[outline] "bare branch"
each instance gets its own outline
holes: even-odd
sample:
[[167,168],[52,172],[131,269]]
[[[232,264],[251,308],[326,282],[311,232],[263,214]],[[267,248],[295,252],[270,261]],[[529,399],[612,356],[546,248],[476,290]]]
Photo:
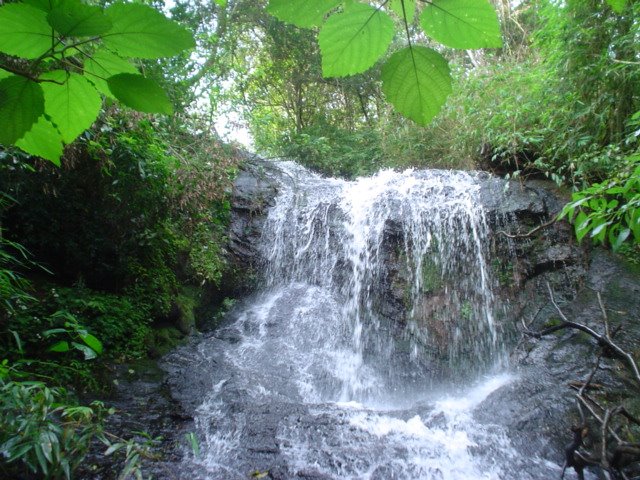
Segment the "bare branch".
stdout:
[[536,227],[524,234],[511,234],[501,230],[496,233],[505,236],[509,238],[524,238],[529,237],[539,231],[554,224],[558,219],[554,216],[551,220]]

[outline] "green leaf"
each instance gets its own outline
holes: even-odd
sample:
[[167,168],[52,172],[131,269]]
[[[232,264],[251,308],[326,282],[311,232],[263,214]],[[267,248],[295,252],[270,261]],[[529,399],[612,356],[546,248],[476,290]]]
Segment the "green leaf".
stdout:
[[62,156],[64,147],[62,137],[60,133],[51,122],[46,119],[43,114],[29,131],[20,139],[15,143],[17,147],[30,154],[50,161],[60,167],[60,159]]
[[337,7],[341,2],[341,0],[270,0],[267,8],[267,12],[284,22],[292,24],[302,28],[309,28],[321,25],[327,12]]
[[0,144],[8,145],[12,144],[27,132],[44,112],[44,98],[41,86],[37,83],[22,77],[14,75],[0,80]]
[[73,1],[68,0],[51,10],[47,17],[49,24],[58,32],[64,36],[73,36],[77,37],[102,35],[110,30],[112,26],[111,20],[106,16],[101,8],[87,5],[77,0]]
[[318,40],[322,55],[322,71],[324,77],[341,77],[360,73],[371,67],[386,52],[395,32],[393,21],[385,12],[365,4],[355,3],[348,9],[340,13],[332,15],[324,24],[318,36]]
[[60,341],[55,344],[51,346],[48,350],[54,352],[68,352],[70,348],[69,343],[66,341]]
[[95,352],[99,354],[102,353],[103,349],[102,343],[94,336],[90,334],[86,333],[87,334],[80,335],[81,339],[83,340],[85,344],[95,351]]
[[46,460],[46,459],[42,450],[42,446],[38,443],[34,445],[34,451],[35,451],[38,462],[42,471],[45,475],[46,476],[48,476],[48,466]]
[[597,238],[598,240],[603,239],[605,234],[606,234],[606,230],[610,222],[606,222],[602,219],[598,219],[593,222],[595,226],[591,232],[590,236],[593,238]]
[[113,455],[112,454],[120,449],[126,445],[123,443],[112,443],[104,453],[105,456]]
[[97,358],[97,354],[94,350],[87,346],[76,342],[72,342],[72,346],[77,350],[82,352],[85,360],[89,360]]
[[623,12],[626,6],[627,1],[625,0],[606,0],[609,5],[614,12],[619,14]]
[[448,63],[438,52],[426,47],[408,47],[394,53],[383,66],[381,76],[383,84],[382,88],[389,102],[401,113],[421,125],[427,125],[440,110],[444,104],[448,95],[452,92],[452,83]]
[[12,73],[0,68],[0,80],[7,78],[13,75]]
[[589,230],[588,225],[591,219],[582,211],[580,211],[577,216],[575,221],[574,228],[576,237],[579,243],[583,237],[587,234]]
[[45,338],[54,335],[61,333],[68,333],[68,330],[64,328],[53,328],[55,329],[50,329],[43,332],[42,333],[42,334]]
[[138,111],[149,113],[157,113],[170,114],[174,111],[172,105],[167,95],[164,91],[155,81],[136,74],[125,73],[112,76],[108,80],[108,84],[111,91],[116,98],[124,104]]
[[215,0],[215,3],[220,6],[220,7],[225,8],[227,4],[227,0]]
[[610,238],[610,240],[611,246],[613,251],[617,251],[627,239],[630,235],[631,234],[631,230],[629,228],[625,228],[620,231],[617,236],[612,242]]
[[0,7],[0,51],[8,54],[30,59],[38,58],[51,48],[52,40],[52,30],[48,23],[44,12],[29,5],[21,3],[11,3]]
[[115,99],[108,86],[107,79],[112,76],[122,73],[127,73],[138,74],[138,69],[126,60],[104,49],[99,49],[92,55],[90,59],[85,62],[84,67],[85,75],[94,85],[99,91],[105,95]]
[[177,23],[169,19],[153,8],[145,5],[117,3],[109,7],[105,12],[113,24],[112,29],[103,38],[104,44],[124,56],[151,59],[173,56],[187,49],[193,48],[195,44],[192,34],[186,29]]
[[60,5],[64,0],[23,0],[23,3],[28,4],[36,8],[45,12],[50,12],[54,8]]
[[450,47],[464,49],[489,48],[498,48],[502,46],[502,42],[499,24],[495,9],[488,0],[434,0],[426,5],[421,16],[421,26],[427,34],[439,42]]
[[84,131],[89,128],[96,119],[102,105],[102,99],[92,84],[83,76],[75,73],[71,73],[60,70],[56,70],[42,75],[41,79],[54,81],[41,83],[45,98],[45,110],[60,132],[65,143],[70,143],[74,140]]
[[[388,6],[392,11],[402,19],[406,13],[406,19],[408,24],[410,24],[414,21],[416,6],[416,0],[389,0]],[[404,4],[404,12],[403,9],[403,2]]]

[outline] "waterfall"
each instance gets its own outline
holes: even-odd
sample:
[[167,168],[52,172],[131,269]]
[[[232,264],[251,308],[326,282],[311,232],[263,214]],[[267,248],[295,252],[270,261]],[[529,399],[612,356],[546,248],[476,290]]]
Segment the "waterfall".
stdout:
[[436,171],[384,171],[375,176],[351,181],[322,178],[291,162],[278,163],[279,192],[264,227],[261,243],[264,266],[259,291],[232,311],[227,325],[199,345],[199,351],[215,365],[213,389],[198,410],[196,423],[204,454],[186,461],[185,470],[193,478],[245,479],[252,474],[281,479],[510,479],[517,471],[520,478],[544,478],[557,474],[555,467],[534,462],[537,473],[528,476],[501,427],[475,423],[472,411],[494,391],[510,382],[498,316],[501,308],[493,294],[488,223],[477,197],[480,188],[472,173]]

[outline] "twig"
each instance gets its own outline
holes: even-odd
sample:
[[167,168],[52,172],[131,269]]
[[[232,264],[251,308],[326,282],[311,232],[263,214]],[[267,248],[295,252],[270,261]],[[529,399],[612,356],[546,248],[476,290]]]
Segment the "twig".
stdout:
[[511,234],[506,232],[502,230],[498,231],[497,234],[501,234],[509,238],[524,238],[529,237],[540,230],[547,227],[553,225],[558,219],[554,216],[551,220],[534,228],[528,232],[524,234]]
[[611,340],[608,336],[599,334],[585,325],[570,321],[562,311],[556,302],[550,285],[547,281],[547,286],[550,296],[551,301],[562,320],[563,324],[551,328],[539,333],[540,336],[565,328],[573,328],[584,332],[595,338],[601,347],[605,346],[610,348],[614,352],[621,358],[625,360],[633,372],[635,379],[640,387],[640,372],[632,356]]

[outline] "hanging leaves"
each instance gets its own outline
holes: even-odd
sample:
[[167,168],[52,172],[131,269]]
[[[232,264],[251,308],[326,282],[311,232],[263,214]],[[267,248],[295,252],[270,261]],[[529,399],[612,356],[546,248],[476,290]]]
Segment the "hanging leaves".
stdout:
[[166,93],[155,81],[136,74],[123,73],[110,77],[107,82],[110,90],[116,98],[124,104],[132,108],[142,112],[171,114],[173,110],[171,103]]
[[74,1],[68,0],[51,10],[47,17],[48,22],[57,32],[66,37],[71,36],[81,37],[102,35],[110,30],[112,26],[111,20],[106,16],[101,8],[93,6],[86,5],[77,0]]
[[[365,1],[347,0],[269,0],[267,11],[279,19],[300,27],[322,26],[318,36],[318,41],[322,56],[322,73],[324,77],[343,77],[360,73],[371,67],[384,55],[392,41],[397,27],[405,35],[410,46],[393,54],[382,68],[383,89],[388,99],[397,110],[420,124],[427,124],[440,110],[451,90],[451,80],[447,61],[435,51],[424,47],[412,46],[412,35],[408,25],[414,22],[417,9],[417,0],[389,0],[376,7]],[[423,3],[420,23],[425,33],[433,39],[449,47],[466,49],[502,47],[502,42],[497,13],[489,0],[431,0]],[[623,8],[627,0],[607,0],[614,10]],[[382,8],[400,18],[401,22],[394,22]]]
[[112,76],[122,73],[138,74],[136,67],[126,60],[114,54],[103,48],[101,48],[92,55],[85,63],[84,70],[87,77],[101,93],[115,99],[108,86],[107,79]]
[[438,52],[423,46],[406,47],[394,53],[382,67],[382,88],[388,101],[401,113],[421,125],[427,125],[440,110],[452,90],[452,83],[448,63]]
[[151,59],[174,56],[184,50],[192,48],[195,44],[192,34],[186,29],[175,22],[166,18],[159,12],[146,5],[117,3],[107,9],[106,13],[113,25],[110,31],[104,35],[103,41],[106,46],[116,51],[122,56]]
[[416,4],[416,0],[389,0],[389,7],[396,15],[402,19],[406,16],[406,20],[408,24],[412,23],[415,17]]
[[318,40],[322,54],[322,72],[325,77],[341,77],[360,73],[371,67],[387,50],[394,36],[394,24],[390,17],[381,10],[362,3],[355,3],[343,12],[333,15],[325,22],[318,36]]
[[0,81],[0,144],[12,144],[27,132],[44,112],[44,96],[40,85],[26,78],[13,75]]
[[60,133],[51,122],[46,119],[43,114],[29,131],[20,139],[15,143],[17,147],[30,154],[50,161],[59,166],[64,147]]
[[[157,83],[141,76],[134,65],[121,56],[154,59],[174,55],[195,45],[193,37],[189,31],[152,8],[141,4],[117,3],[106,9],[85,4],[80,0],[26,0],[21,3],[11,3],[0,7],[0,52],[28,60],[38,59],[17,75],[0,68],[0,145],[14,144],[28,153],[50,160],[58,165],[65,144],[73,141],[96,120],[102,105],[101,94],[119,99],[127,106],[151,113],[172,113],[172,106],[166,94]],[[36,78],[35,72],[46,70],[48,65],[63,66],[69,70],[46,71]],[[66,59],[73,55],[75,59],[72,66]]]
[[420,21],[422,28],[428,35],[444,45],[454,48],[466,49],[489,48],[498,48],[502,46],[502,42],[499,24],[496,12],[488,0],[433,0],[425,6]]
[[48,23],[44,12],[27,4],[19,3],[11,3],[0,7],[0,52],[28,59],[35,59],[49,51],[52,44],[52,28]]
[[270,0],[267,9],[270,14],[283,21],[297,26],[303,28],[309,28],[321,25],[325,15],[330,11],[342,3],[341,0]]
[[89,128],[96,119],[100,110],[102,103],[101,97],[93,86],[84,76],[74,73],[70,73],[60,70],[56,70],[43,75],[41,79],[50,81],[41,83],[45,101],[45,111],[57,127],[65,143],[70,143],[85,130]]

